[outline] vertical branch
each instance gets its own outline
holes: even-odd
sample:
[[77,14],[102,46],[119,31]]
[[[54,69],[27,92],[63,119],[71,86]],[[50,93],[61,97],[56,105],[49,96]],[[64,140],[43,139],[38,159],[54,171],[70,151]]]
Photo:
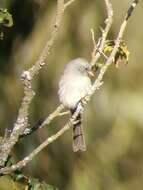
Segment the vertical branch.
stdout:
[[123,21],[120,27],[119,32],[115,41],[115,45],[110,55],[105,64],[100,70],[100,72],[98,76],[93,85],[92,89],[91,94],[94,93],[95,90],[99,88],[98,87],[102,82],[103,77],[105,73],[108,68],[112,63],[114,60],[114,58],[119,46],[125,30],[127,25],[127,22],[133,11],[137,4],[138,4],[139,0],[134,0],[130,7],[129,8]]
[[[113,20],[113,13],[112,4],[108,1],[110,0],[105,0],[106,7],[107,13],[107,18],[105,22],[106,24],[106,26],[104,30],[102,30],[102,36],[100,40],[99,38],[99,43],[100,45],[98,49],[98,50],[97,54],[95,50],[95,54],[94,52],[95,56],[93,56],[91,61],[91,65],[95,65],[95,64],[99,58],[100,56],[100,52],[102,52],[105,44],[106,39],[112,24]],[[95,49],[97,48],[95,47],[94,47]]]
[[64,8],[66,9],[69,5],[75,1],[76,0],[69,0],[69,1],[65,3]]
[[70,128],[73,124],[76,119],[78,114],[80,113],[82,106],[79,104],[77,109],[73,116],[69,120],[64,126],[64,127],[59,130],[58,132],[53,135],[49,137],[41,144],[36,148],[27,156],[22,160],[18,162],[19,163],[13,165],[9,167],[1,168],[0,170],[0,174],[7,174],[11,172],[21,168],[31,161],[34,157],[48,145],[55,141],[57,139],[69,129],[70,129]]
[[[115,55],[117,51],[124,32],[127,24],[127,22],[133,11],[138,2],[137,0],[134,0],[133,3],[128,10],[126,15],[120,27],[119,32],[115,41],[115,45],[110,55],[105,64],[100,70],[99,74],[93,85],[88,94],[85,98],[89,101],[91,97],[95,92],[95,91],[99,89],[99,88],[102,84],[102,80],[109,66],[110,66],[114,59]],[[66,131],[71,127],[71,125],[75,120],[75,119],[79,112],[77,111],[80,111],[80,107],[79,107],[70,120],[66,123],[62,129],[61,129],[55,134],[50,137],[49,137],[40,145],[34,150],[26,157],[22,160],[20,161],[16,164],[9,167],[2,168],[0,169],[0,173],[8,173],[17,169],[23,167],[28,163],[42,150],[48,145],[54,141],[58,138]],[[104,48],[101,46],[103,46],[107,36],[107,34],[110,28],[108,28],[110,25],[111,20],[109,19],[108,19],[106,28],[105,29],[106,32],[102,35],[103,39],[101,39],[102,41],[102,43],[100,43],[100,48]],[[108,6],[108,0],[104,0],[107,4]],[[93,56],[93,58],[95,62],[95,58]],[[62,109],[62,107],[59,107],[59,109]],[[47,122],[50,121],[48,118]],[[98,58],[95,55],[96,59]],[[93,63],[93,60],[90,61]]]
[[139,0],[134,0],[130,7],[129,8],[125,17],[126,22],[130,17],[133,12],[134,9],[139,2]]
[[58,0],[57,3],[57,9],[56,20],[53,26],[52,32],[51,33],[51,37],[49,41],[48,40],[39,58],[35,64],[36,65],[34,65],[27,71],[29,72],[32,79],[33,79],[33,78],[37,73],[38,75],[38,73],[41,68],[45,63],[45,61],[47,61],[48,56],[50,53],[58,33],[60,25],[61,25],[61,21],[63,16],[64,10],[64,0]]
[[24,95],[19,111],[17,119],[12,132],[10,136],[5,143],[3,140],[4,143],[1,143],[0,148],[0,166],[3,166],[11,150],[18,140],[20,135],[21,135],[27,126],[28,124],[28,112],[29,106],[33,98],[35,93],[34,92],[32,89],[32,80],[35,75],[39,73],[39,71],[44,64],[49,54],[50,53],[56,38],[60,27],[64,11],[64,0],[57,0],[57,6],[56,19],[52,29],[51,36],[50,40],[48,40],[39,58],[35,64],[27,71],[24,71],[21,76],[21,79],[23,83],[24,87]]

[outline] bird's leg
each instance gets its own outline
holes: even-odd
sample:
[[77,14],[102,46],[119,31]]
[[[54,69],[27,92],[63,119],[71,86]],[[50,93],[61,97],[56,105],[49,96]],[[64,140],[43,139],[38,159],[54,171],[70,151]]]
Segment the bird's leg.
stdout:
[[[86,97],[85,97],[81,98],[81,99],[77,104],[76,110],[73,112],[77,112],[77,115],[76,116],[72,115],[72,118],[75,119],[76,117],[76,119],[73,123],[75,126],[79,121],[77,118],[77,117],[80,112],[81,115],[84,111],[84,105],[86,105],[88,101],[88,98]],[[74,117],[73,118],[73,116],[74,116]],[[80,118],[80,120],[81,120],[81,119]]]
[[83,97],[80,101],[82,105],[83,108],[85,104],[86,105],[89,99],[87,97]]
[[76,110],[77,112],[82,114],[84,111],[84,105],[82,101],[82,99],[78,102]]
[[[77,124],[79,122],[78,118],[79,114],[82,114],[84,110],[84,108],[80,100],[77,104],[76,108],[72,110],[70,110],[72,115],[73,123],[74,124]],[[76,123],[74,123],[74,122],[75,122]]]

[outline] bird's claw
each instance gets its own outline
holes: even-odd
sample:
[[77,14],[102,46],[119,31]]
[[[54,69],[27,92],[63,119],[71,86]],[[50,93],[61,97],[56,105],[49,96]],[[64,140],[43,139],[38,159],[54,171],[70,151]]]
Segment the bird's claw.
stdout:
[[81,102],[82,106],[86,105],[88,101],[88,98],[87,97],[83,97],[81,100]]

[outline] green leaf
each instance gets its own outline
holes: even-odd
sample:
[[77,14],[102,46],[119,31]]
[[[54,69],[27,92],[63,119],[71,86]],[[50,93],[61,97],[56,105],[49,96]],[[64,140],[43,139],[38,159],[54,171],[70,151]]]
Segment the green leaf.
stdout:
[[0,8],[0,24],[6,27],[10,27],[13,26],[13,22],[12,15],[6,10],[8,9],[4,9]]
[[[130,53],[127,46],[123,40],[121,41],[116,54],[114,60],[115,66],[117,67],[122,64],[125,65],[128,63],[129,59],[129,55]],[[104,48],[104,53],[110,53],[113,49],[115,45],[115,41],[113,40],[107,40]]]
[[19,171],[15,174],[15,173],[9,175],[5,175],[1,177],[0,178],[0,188],[2,188],[4,190],[10,190],[8,189],[13,190],[58,190],[57,188],[45,183],[46,182],[41,182],[37,179],[30,177],[26,176]]
[[29,181],[29,187],[28,185],[29,190],[59,190],[57,188],[47,184],[44,182],[39,182],[39,180],[38,179],[30,178]]
[[8,9],[4,9],[0,8],[0,39],[3,39],[4,35],[3,30],[4,27],[12,27],[13,25],[13,20],[12,15],[6,10]]

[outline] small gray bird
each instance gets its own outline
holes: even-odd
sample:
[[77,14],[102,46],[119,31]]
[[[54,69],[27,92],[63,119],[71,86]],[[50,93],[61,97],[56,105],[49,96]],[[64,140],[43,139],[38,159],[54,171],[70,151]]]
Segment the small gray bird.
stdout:
[[[81,58],[77,58],[69,62],[66,66],[59,82],[59,88],[58,93],[60,101],[64,106],[64,107],[69,109],[71,112],[73,115],[76,110],[77,106],[81,99],[85,97],[91,87],[91,80],[89,76],[90,75],[94,76],[93,75],[91,68],[91,66],[85,59]],[[75,152],[80,151],[84,151],[86,150],[86,146],[82,128],[81,125],[81,115],[80,113],[77,117],[77,121],[74,125],[73,128],[73,151]]]

